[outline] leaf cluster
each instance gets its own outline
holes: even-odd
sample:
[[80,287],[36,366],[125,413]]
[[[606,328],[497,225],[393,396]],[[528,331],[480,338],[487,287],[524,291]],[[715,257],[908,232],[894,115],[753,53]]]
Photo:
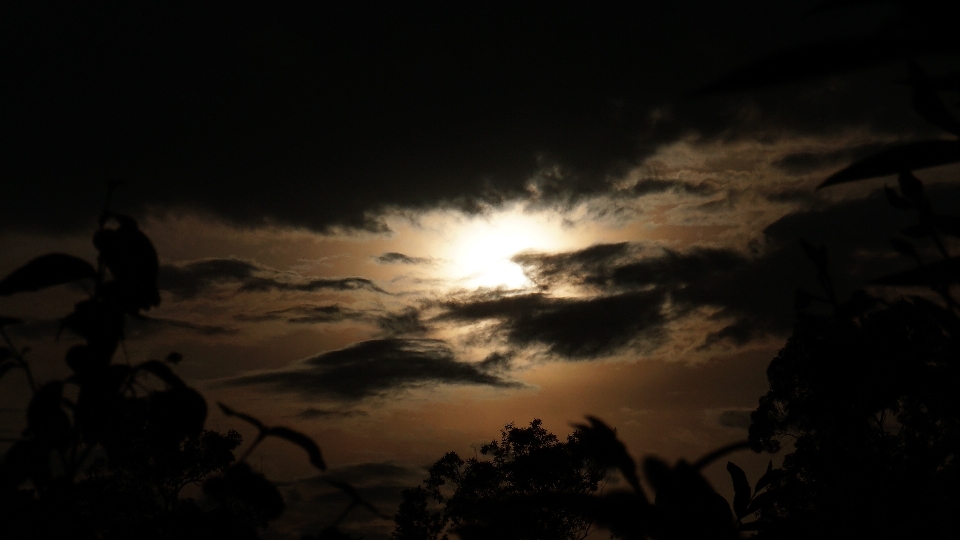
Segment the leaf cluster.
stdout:
[[[15,370],[24,372],[31,394],[26,410],[26,428],[0,460],[0,525],[11,538],[63,537],[80,538],[258,538],[258,531],[282,513],[285,504],[276,486],[244,461],[265,437],[277,437],[303,448],[310,462],[321,472],[327,470],[319,446],[307,436],[284,426],[266,426],[259,420],[220,404],[222,412],[253,424],[260,432],[238,461],[233,454],[243,440],[235,430],[224,434],[204,429],[209,407],[204,397],[175,373],[174,368],[184,357],[173,351],[162,361],[151,359],[132,365],[127,358],[116,361],[124,339],[125,320],[160,304],[157,282],[159,262],[153,244],[131,217],[105,210],[92,241],[98,252],[96,264],[68,254],[54,253],[35,258],[0,280],[0,296],[27,293],[74,282],[88,292],[60,322],[60,333],[69,332],[81,338],[81,343],[68,348],[64,360],[70,374],[62,380],[36,382],[28,359],[30,350],[16,347],[6,328],[22,321],[11,317],[0,317],[0,332],[5,343],[0,349],[0,378]],[[359,504],[372,508],[347,483],[328,480],[352,498],[347,512]],[[202,497],[199,501],[181,496],[189,484],[202,485]],[[327,536],[339,534],[336,522],[326,529]]]

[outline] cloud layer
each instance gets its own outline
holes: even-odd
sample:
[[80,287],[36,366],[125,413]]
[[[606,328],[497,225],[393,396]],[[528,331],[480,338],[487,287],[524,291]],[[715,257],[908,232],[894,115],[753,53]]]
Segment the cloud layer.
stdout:
[[[706,137],[752,137],[784,130],[821,133],[845,126],[905,126],[912,121],[907,107],[894,110],[876,77],[850,77],[825,90],[817,83],[752,94],[690,99],[690,92],[749,60],[810,38],[810,27],[796,23],[804,4],[778,3],[762,10],[704,2],[681,8],[666,4],[448,4],[416,8],[388,3],[371,8],[359,5],[320,6],[292,3],[252,7],[236,6],[226,18],[217,4],[132,6],[110,11],[91,5],[19,4],[4,11],[6,49],[14,51],[1,101],[7,129],[6,158],[0,166],[8,194],[0,202],[0,227],[64,230],[92,224],[102,204],[105,177],[123,180],[114,202],[129,213],[172,209],[200,210],[243,225],[278,223],[320,230],[342,227],[384,231],[381,213],[389,208],[422,209],[441,206],[472,210],[510,198],[529,198],[553,204],[610,191],[611,181],[662,145],[695,131]],[[684,187],[657,180],[638,183],[640,193]],[[858,27],[877,27],[882,21],[858,15]],[[800,158],[783,163],[788,167],[804,166]]]
[[342,349],[323,353],[304,361],[294,369],[272,371],[243,375],[222,382],[228,386],[263,385],[278,391],[295,392],[309,398],[329,398],[350,401],[379,396],[405,389],[444,384],[480,385],[501,388],[521,387],[521,383],[487,372],[482,366],[458,361],[449,346],[442,340],[387,338],[360,342]]

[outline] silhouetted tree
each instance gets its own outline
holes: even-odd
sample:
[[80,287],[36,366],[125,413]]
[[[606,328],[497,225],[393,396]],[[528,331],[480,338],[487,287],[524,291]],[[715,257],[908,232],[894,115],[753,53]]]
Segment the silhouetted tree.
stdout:
[[[956,17],[944,2],[896,2],[899,16],[874,32],[839,38],[770,56],[720,80],[707,91],[740,90],[840,73],[893,60],[905,59],[915,112],[949,135],[894,143],[828,177],[819,188],[897,174],[899,188],[884,187],[887,200],[895,208],[916,213],[917,223],[902,230],[902,235],[889,240],[894,250],[916,263],[916,268],[876,279],[844,301],[838,297],[829,273],[827,249],[802,243],[823,287],[823,294],[797,292],[798,320],[792,335],[767,370],[770,388],[753,414],[749,440],[756,451],[786,449],[782,469],[770,472],[767,490],[757,505],[761,538],[957,538],[960,534],[957,457],[960,446],[960,310],[952,292],[960,279],[960,259],[950,253],[950,238],[960,238],[960,216],[938,213],[914,170],[960,163],[960,122],[940,93],[957,91]],[[944,75],[929,78],[917,62],[922,55],[934,55]],[[880,2],[827,1],[816,8],[818,12]],[[910,287],[883,290],[879,287]]]
[[753,414],[750,438],[756,450],[778,451],[783,440],[789,441],[791,450],[769,487],[770,503],[760,512],[765,538],[951,538],[960,530],[960,495],[956,490],[960,476],[956,461],[960,443],[960,376],[956,335],[960,320],[941,306],[918,299],[898,301],[853,317],[804,318],[768,369],[771,388]]
[[506,513],[502,507],[486,504],[522,495],[542,493],[588,494],[596,492],[604,475],[603,469],[589,460],[577,431],[571,434],[564,443],[543,428],[540,419],[535,419],[524,429],[508,423],[501,432],[501,438],[480,447],[480,454],[488,459],[472,458],[464,460],[454,452],[447,453],[431,467],[424,485],[403,491],[403,501],[395,518],[396,528],[392,536],[398,540],[430,540],[448,537],[445,533],[448,527],[483,526],[506,531],[513,538],[581,540],[590,532],[590,523],[577,513],[546,506],[539,508],[529,507],[519,514]]

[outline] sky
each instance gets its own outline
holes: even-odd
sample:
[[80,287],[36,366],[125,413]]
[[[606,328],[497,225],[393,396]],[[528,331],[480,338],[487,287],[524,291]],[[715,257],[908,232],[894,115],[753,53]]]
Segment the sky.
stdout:
[[[912,113],[903,62],[745,91],[698,92],[742,67],[781,51],[846,36],[867,36],[898,18],[896,6],[881,4],[815,11],[816,2],[689,2],[547,3],[277,3],[253,8],[225,2],[145,3],[114,8],[28,3],[3,9],[2,143],[0,215],[0,272],[4,275],[35,256],[55,250],[95,259],[91,238],[110,181],[119,181],[111,208],[135,217],[160,254],[161,305],[129,323],[123,354],[133,362],[183,353],[178,371],[209,399],[314,436],[337,477],[352,482],[390,516],[402,490],[424,479],[427,466],[450,450],[470,457],[506,424],[542,419],[547,429],[565,435],[589,413],[616,427],[633,455],[691,459],[745,436],[750,414],[766,387],[765,368],[790,333],[796,288],[817,291],[816,270],[805,259],[798,239],[825,245],[841,292],[908,263],[891,255],[886,242],[911,220],[886,205],[881,180],[817,190],[819,182],[852,161],[897,141],[940,136]],[[298,448],[268,442],[250,459],[281,485],[289,510],[267,533],[273,538],[297,538],[330,522],[346,503],[319,482]],[[29,295],[0,298],[0,314],[25,318],[13,337],[28,346],[39,378],[63,376],[62,354],[76,338],[54,338],[59,320],[84,293],[67,286]],[[23,385],[10,375],[0,382],[0,436],[16,436],[26,403]],[[922,174],[938,207],[960,203],[952,170],[934,169]],[[348,527],[367,538],[384,538],[392,524],[357,511]],[[733,456],[752,475],[771,458],[746,452]],[[212,412],[208,427],[245,431],[243,425]],[[708,473],[723,492],[724,470]]]

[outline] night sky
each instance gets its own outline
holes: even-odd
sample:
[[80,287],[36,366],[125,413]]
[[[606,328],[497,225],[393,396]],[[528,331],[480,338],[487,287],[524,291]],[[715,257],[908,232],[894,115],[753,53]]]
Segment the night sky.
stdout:
[[[700,92],[732,72],[777,52],[845,36],[869,36],[899,15],[885,4],[811,13],[817,2],[690,2],[553,3],[270,3],[253,8],[228,2],[138,3],[119,7],[21,2],[0,13],[0,183],[0,274],[50,250],[96,258],[91,241],[110,181],[120,181],[110,206],[137,219],[159,251],[162,305],[130,323],[124,354],[133,362],[182,352],[178,371],[209,398],[312,435],[321,446],[336,476],[354,483],[388,515],[395,511],[400,488],[415,485],[446,450],[469,456],[507,423],[543,419],[546,429],[565,435],[588,413],[615,426],[634,456],[695,457],[745,435],[750,413],[767,387],[764,370],[791,331],[795,290],[817,290],[815,269],[804,257],[798,238],[827,246],[841,293],[907,263],[890,255],[886,240],[910,220],[886,205],[880,180],[816,191],[827,175],[891,142],[938,135],[912,112],[903,61],[746,91]],[[342,508],[296,448],[266,442],[252,460],[283,487],[289,511],[268,533],[279,539],[316,531]],[[27,346],[40,379],[64,375],[63,352],[78,339],[65,334],[55,341],[58,321],[84,293],[66,287],[0,299],[0,314],[26,319],[14,335]],[[14,437],[22,429],[27,389],[16,376],[0,380],[0,437]],[[960,204],[960,191],[946,169],[921,172],[937,207]],[[378,539],[393,525],[357,511],[351,530]],[[767,458],[744,452],[733,457],[751,472],[765,465]],[[244,430],[244,425],[211,413],[208,428]]]

